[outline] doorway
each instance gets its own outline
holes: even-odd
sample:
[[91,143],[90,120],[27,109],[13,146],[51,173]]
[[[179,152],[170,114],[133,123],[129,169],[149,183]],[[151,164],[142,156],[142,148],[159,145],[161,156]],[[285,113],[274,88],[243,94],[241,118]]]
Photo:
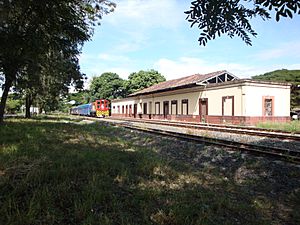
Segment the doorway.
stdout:
[[200,122],[206,122],[206,117],[208,114],[208,99],[206,98],[202,98],[200,99],[199,100],[199,108]]
[[137,104],[134,104],[134,118],[136,118],[137,114]]
[[167,115],[169,114],[169,101],[164,101],[163,104],[163,111],[164,119],[167,119]]

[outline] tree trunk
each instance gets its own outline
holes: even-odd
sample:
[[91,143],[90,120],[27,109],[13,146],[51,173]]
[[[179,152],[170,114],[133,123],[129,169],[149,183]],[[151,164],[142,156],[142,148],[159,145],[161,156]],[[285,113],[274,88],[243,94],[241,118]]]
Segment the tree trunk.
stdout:
[[42,100],[38,105],[38,114],[42,114],[43,113],[45,104],[43,102],[42,104]]
[[5,108],[8,95],[10,87],[12,86],[12,82],[14,82],[10,79],[6,79],[4,84],[4,88],[5,87],[1,98],[0,109],[0,124],[3,123],[4,116],[4,112]]
[[25,110],[25,118],[31,118],[30,108],[32,104],[32,96],[29,94],[26,95]]
[[39,106],[38,109],[39,114],[42,114],[43,110],[42,106]]

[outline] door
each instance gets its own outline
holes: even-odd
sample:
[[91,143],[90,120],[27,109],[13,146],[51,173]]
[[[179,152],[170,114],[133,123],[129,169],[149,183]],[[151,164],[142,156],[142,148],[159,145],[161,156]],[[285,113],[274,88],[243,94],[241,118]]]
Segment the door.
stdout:
[[134,118],[136,118],[137,112],[137,104],[134,104]]
[[200,122],[206,122],[206,117],[208,114],[208,99],[206,98],[201,98],[203,99],[199,99],[199,108]]
[[129,105],[129,115],[131,118],[132,114],[132,105]]
[[164,117],[166,120],[168,113],[169,115],[169,101],[164,101],[163,104],[163,111]]

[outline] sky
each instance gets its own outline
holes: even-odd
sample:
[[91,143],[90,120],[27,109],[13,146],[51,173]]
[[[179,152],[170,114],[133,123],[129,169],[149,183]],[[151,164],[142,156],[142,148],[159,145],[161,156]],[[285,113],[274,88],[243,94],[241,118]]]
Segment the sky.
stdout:
[[300,69],[300,16],[296,15],[293,19],[282,18],[278,23],[274,20],[264,21],[259,18],[254,19],[251,23],[258,36],[252,38],[252,46],[246,45],[238,36],[232,39],[226,36],[210,41],[205,47],[199,45],[198,40],[201,31],[196,27],[191,28],[189,22],[185,21],[186,16],[183,12],[190,8],[191,0],[114,0],[117,6],[114,12],[104,16],[101,22],[101,26],[97,27],[91,41],[85,43],[80,56],[80,62],[81,70],[90,77],[99,76],[105,72],[116,72],[121,78],[126,79],[130,73],[145,70],[155,69],[169,80],[198,73],[202,74],[222,70],[226,70],[241,78],[247,78],[278,69]]
[[293,19],[282,18],[278,23],[274,19],[265,21],[259,18],[250,21],[258,36],[252,38],[252,46],[246,45],[238,36],[232,39],[226,35],[211,41],[205,46],[200,46],[198,42],[200,31],[197,27],[190,27],[190,23],[185,20],[186,16],[183,12],[189,9],[191,0],[114,0],[117,6],[114,12],[104,16],[99,27],[96,27],[94,35],[91,41],[85,43],[80,56],[80,62],[81,70],[90,77],[99,76],[105,72],[116,72],[121,78],[126,79],[130,73],[145,70],[155,69],[169,80],[198,73],[202,74],[222,70],[226,70],[241,78],[247,78],[278,69],[300,69],[300,16],[296,15]]

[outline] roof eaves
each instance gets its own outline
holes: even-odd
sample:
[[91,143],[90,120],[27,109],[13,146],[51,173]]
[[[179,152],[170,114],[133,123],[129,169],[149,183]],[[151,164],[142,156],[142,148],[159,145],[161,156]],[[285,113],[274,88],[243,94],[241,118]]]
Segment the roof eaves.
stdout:
[[145,95],[159,93],[170,91],[182,89],[196,86],[196,85],[194,82],[193,84],[189,84],[181,86],[173,87],[166,88],[152,91],[140,93],[134,93],[129,95],[129,97],[132,97],[136,96]]

